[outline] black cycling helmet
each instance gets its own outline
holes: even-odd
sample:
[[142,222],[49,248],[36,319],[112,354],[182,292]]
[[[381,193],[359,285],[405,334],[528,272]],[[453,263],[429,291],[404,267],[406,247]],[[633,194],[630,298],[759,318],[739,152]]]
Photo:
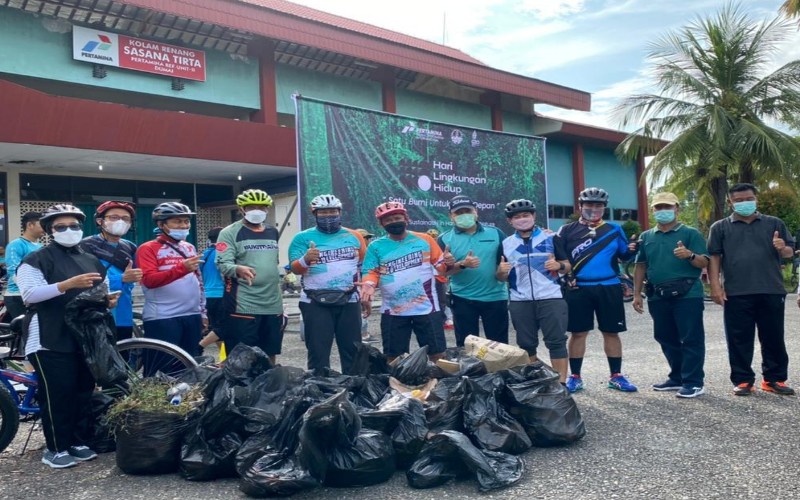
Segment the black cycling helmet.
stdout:
[[578,199],[579,203],[589,202],[602,203],[607,206],[609,195],[604,189],[595,187],[591,187],[587,188],[580,192]]
[[190,216],[195,215],[187,205],[177,202],[165,202],[156,206],[152,213],[153,222],[164,221],[171,218],[183,216]]
[[49,234],[53,221],[60,216],[72,216],[78,219],[80,223],[85,222],[86,215],[78,208],[71,204],[66,203],[62,204],[56,204],[47,208],[39,220],[40,224],[46,233]]
[[536,206],[530,200],[524,199],[517,199],[513,200],[505,205],[504,213],[507,218],[511,218],[514,214],[526,212],[531,213],[536,213]]

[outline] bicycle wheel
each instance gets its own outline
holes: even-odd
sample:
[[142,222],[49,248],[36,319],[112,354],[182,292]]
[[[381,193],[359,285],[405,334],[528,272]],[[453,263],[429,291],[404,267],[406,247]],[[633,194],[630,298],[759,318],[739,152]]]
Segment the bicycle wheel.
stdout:
[[14,438],[18,430],[19,422],[19,413],[15,403],[5,386],[0,383],[0,452],[4,451]]
[[180,377],[186,370],[198,366],[194,358],[184,350],[174,344],[156,339],[142,338],[131,338],[119,341],[116,345],[118,351],[128,362],[130,374],[129,379],[134,382],[143,378],[154,376],[159,372],[174,378]]

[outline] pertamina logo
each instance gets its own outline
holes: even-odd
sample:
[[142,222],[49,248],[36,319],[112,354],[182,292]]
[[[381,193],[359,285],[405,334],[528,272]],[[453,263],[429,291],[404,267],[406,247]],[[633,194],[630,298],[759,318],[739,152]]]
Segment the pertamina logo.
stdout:
[[417,139],[429,141],[438,141],[443,139],[443,135],[441,131],[425,128],[419,128],[415,122],[408,122],[408,125],[404,126],[401,131],[402,134],[414,134]]
[[113,58],[107,55],[96,53],[94,51],[108,51],[113,45],[112,40],[107,35],[97,34],[99,41],[93,40],[88,41],[81,50],[81,54],[85,57],[102,60],[110,62],[113,62]]

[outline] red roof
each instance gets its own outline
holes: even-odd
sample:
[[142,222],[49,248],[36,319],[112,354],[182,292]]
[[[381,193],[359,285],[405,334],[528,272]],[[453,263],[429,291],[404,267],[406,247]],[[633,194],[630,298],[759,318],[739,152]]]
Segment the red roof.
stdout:
[[287,14],[377,38],[394,42],[474,64],[484,65],[484,63],[457,49],[368,24],[311,8],[284,0],[238,0],[238,1],[263,7],[283,14]]

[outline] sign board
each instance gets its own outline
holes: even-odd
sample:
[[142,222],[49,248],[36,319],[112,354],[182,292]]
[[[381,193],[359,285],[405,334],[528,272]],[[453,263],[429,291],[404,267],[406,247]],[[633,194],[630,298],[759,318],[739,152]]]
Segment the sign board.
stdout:
[[315,223],[308,207],[314,196],[331,193],[343,202],[343,222],[346,227],[367,229],[374,233],[381,228],[374,216],[376,206],[387,201],[400,201],[409,209],[410,229],[420,231],[436,228],[443,232],[451,227],[448,200],[456,195],[466,195],[477,204],[480,222],[497,226],[507,233],[511,232],[503,211],[505,204],[514,199],[524,198],[532,200],[538,208],[536,224],[547,227],[547,210],[545,164],[545,142],[543,138],[509,134],[421,120],[325,102],[297,96],[298,195],[302,228],[312,227]]
[[206,81],[206,64],[204,51],[181,47],[138,38],[81,27],[73,26],[73,59],[88,62],[189,80]]

